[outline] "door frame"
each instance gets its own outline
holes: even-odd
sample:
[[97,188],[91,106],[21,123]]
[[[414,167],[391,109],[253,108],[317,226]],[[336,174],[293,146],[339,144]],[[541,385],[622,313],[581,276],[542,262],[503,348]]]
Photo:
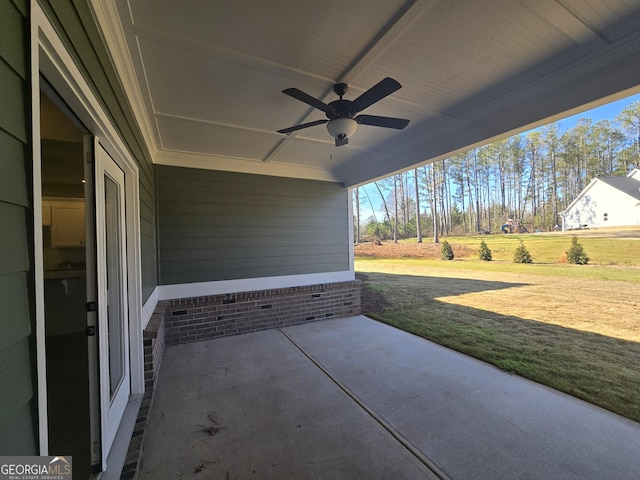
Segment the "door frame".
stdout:
[[[144,371],[142,329],[142,286],[140,244],[139,168],[117,130],[97,99],[38,2],[31,0],[30,42],[31,46],[31,84],[33,167],[34,242],[34,257],[36,312],[36,350],[39,450],[40,455],[48,455],[48,431],[45,335],[42,220],[40,205],[42,200],[41,180],[40,121],[40,75],[43,75],[89,132],[99,139],[100,143],[125,174],[127,270],[128,282],[130,376],[131,394],[144,394]],[[105,467],[107,459],[103,457],[102,462]]]
[[[128,278],[126,265],[127,251],[125,180],[124,172],[102,147],[96,137],[94,144],[95,176],[95,186],[97,211],[96,220],[96,253],[98,296],[98,326],[97,330],[99,363],[100,403],[101,445],[103,464],[108,455],[116,436],[120,421],[124,415],[130,394],[130,374],[129,341],[127,330],[129,325],[127,304]],[[108,258],[109,237],[107,227],[106,210],[108,206],[106,200],[106,183],[107,176],[117,187],[118,198],[115,206],[119,207],[116,214],[118,251],[114,265]],[[122,332],[122,342],[118,342],[122,353],[121,360],[124,367],[116,393],[112,396],[110,380],[111,370],[111,319],[115,319],[126,328]],[[114,282],[118,288],[108,292],[109,274],[110,265],[115,266],[121,277]],[[108,299],[112,295],[116,295],[123,304],[120,312],[112,311],[109,307],[110,303]]]

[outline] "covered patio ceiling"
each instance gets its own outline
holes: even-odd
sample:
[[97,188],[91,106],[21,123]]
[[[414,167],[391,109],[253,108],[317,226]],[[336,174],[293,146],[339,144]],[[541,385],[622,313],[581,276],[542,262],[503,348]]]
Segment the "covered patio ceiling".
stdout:
[[[341,1],[291,0],[179,1],[169,0],[92,0],[95,15],[155,163],[341,182],[350,187],[566,116],[640,91],[640,0],[357,0]],[[403,87],[362,113],[411,119],[404,131],[361,125],[346,146],[336,147],[323,124],[286,135],[276,130],[324,118],[324,113],[280,92],[293,86],[328,103],[336,98],[332,88],[337,81],[350,84],[346,99],[353,99],[388,75],[399,81]]]

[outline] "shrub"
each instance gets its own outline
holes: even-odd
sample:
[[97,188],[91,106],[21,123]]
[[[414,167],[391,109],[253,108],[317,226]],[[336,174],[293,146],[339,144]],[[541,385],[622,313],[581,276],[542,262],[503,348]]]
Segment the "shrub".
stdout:
[[444,260],[453,260],[454,258],[454,253],[452,248],[449,243],[445,240],[442,244],[441,251],[441,258]]
[[513,263],[532,263],[532,259],[531,255],[525,246],[521,239],[520,244],[516,249],[514,253]]
[[492,253],[491,251],[484,240],[482,240],[480,245],[479,252],[479,259],[485,261],[492,261]]
[[588,263],[589,259],[585,251],[583,246],[579,243],[577,237],[573,236],[570,249],[566,253],[567,257],[567,261],[572,264],[586,265]]

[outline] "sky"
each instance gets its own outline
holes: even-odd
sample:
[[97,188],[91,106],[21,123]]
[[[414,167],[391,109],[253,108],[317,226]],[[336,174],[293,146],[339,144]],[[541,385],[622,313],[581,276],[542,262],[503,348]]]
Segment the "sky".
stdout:
[[591,118],[594,123],[605,119],[612,120],[624,109],[631,104],[640,100],[640,94],[636,94],[631,96],[581,113],[564,119],[557,122],[561,131],[567,130],[573,127],[580,118]]
[[[623,110],[632,103],[640,101],[640,93],[581,113],[558,121],[556,122],[561,133],[574,127],[580,119],[589,118],[595,123],[604,119],[612,120]],[[366,221],[372,214],[371,206],[369,200],[370,199],[375,209],[378,221],[382,221],[384,216],[382,204],[379,193],[373,184],[369,184],[362,187],[367,191],[369,199],[366,197],[365,192],[361,191],[361,206],[360,213],[362,221]]]

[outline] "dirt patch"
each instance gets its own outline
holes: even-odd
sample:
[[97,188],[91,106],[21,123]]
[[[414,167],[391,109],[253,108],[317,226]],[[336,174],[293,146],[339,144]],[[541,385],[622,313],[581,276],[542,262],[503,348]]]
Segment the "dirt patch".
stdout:
[[[440,259],[442,244],[435,244],[431,242],[425,242],[421,243],[413,242],[401,242],[397,243],[389,242],[378,245],[371,243],[362,243],[354,246],[354,252],[355,256],[365,257],[388,258],[417,258]],[[451,243],[456,258],[467,258],[474,255],[476,251],[468,246],[459,244]]]

